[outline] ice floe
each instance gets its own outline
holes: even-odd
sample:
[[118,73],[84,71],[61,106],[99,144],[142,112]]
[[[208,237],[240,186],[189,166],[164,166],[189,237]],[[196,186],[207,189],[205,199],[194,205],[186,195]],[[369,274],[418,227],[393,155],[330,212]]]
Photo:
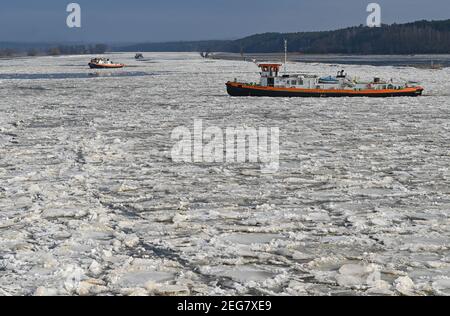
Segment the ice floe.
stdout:
[[[47,58],[0,61],[2,76],[0,93],[0,295],[349,295],[449,295],[450,259],[450,206],[449,95],[449,70],[431,70],[410,68],[346,66],[348,72],[365,79],[369,70],[382,77],[423,78],[426,94],[423,98],[373,99],[316,99],[229,98],[223,84],[238,72],[248,81],[254,81],[258,73],[253,63],[215,60],[207,64],[194,53],[156,53],[148,55],[157,63],[135,63],[133,54],[123,53],[114,58],[136,67],[137,76],[106,74],[89,79],[91,70],[83,70],[86,56]],[[274,174],[262,174],[259,166],[248,164],[197,164],[176,163],[171,160],[171,131],[178,126],[192,127],[195,119],[202,119],[205,126],[280,127],[280,169]],[[334,73],[342,66],[293,63],[291,71],[325,74]]]

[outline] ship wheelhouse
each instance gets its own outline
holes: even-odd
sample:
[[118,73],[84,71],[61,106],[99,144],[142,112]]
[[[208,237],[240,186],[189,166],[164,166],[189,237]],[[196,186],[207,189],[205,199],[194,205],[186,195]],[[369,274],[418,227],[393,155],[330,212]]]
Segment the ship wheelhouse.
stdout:
[[279,77],[279,72],[282,65],[280,64],[258,64],[261,69],[261,80],[260,85],[263,86],[270,87],[274,87],[275,85],[275,78]]

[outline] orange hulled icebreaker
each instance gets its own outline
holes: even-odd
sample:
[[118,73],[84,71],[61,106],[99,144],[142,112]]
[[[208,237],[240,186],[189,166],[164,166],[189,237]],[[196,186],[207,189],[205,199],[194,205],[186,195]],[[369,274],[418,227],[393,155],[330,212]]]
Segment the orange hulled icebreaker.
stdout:
[[320,77],[315,75],[305,74],[290,74],[280,75],[280,69],[283,64],[259,64],[261,71],[260,83],[246,83],[235,81],[226,83],[228,94],[232,96],[247,97],[247,96],[264,97],[395,97],[408,96],[413,97],[422,95],[424,89],[416,83],[411,82],[405,83],[396,83],[392,81],[384,81],[378,77],[369,82],[361,82],[348,76],[344,70],[338,72],[337,76]]
[[122,68],[126,66],[123,64],[115,63],[108,59],[104,58],[94,58],[88,64],[91,69],[111,69]]

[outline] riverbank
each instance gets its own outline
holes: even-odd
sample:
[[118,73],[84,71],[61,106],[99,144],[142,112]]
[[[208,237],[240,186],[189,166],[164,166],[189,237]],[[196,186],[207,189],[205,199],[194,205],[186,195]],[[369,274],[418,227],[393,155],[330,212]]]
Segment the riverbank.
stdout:
[[[288,57],[288,61],[293,62],[315,63],[334,64],[364,65],[381,66],[411,67],[435,69],[450,67],[450,55],[321,55],[311,54],[311,55],[295,53],[290,53]],[[262,62],[273,62],[277,61],[282,62],[284,59],[284,53],[258,54],[245,54],[243,57],[241,54],[231,53],[214,53],[209,57],[213,59],[230,60],[242,60]]]

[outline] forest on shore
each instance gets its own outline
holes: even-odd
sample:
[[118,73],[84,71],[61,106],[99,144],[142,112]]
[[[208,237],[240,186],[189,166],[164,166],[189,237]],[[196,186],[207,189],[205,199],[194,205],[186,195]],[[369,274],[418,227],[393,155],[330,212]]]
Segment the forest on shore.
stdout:
[[284,50],[284,39],[289,41],[289,52],[309,54],[363,54],[367,55],[374,54],[450,54],[450,20],[436,21],[428,21],[424,20],[405,24],[395,24],[372,28],[362,25],[333,31],[286,33],[266,33],[249,36],[241,39],[221,41],[220,40],[208,41],[149,43],[137,44],[119,48],[118,51],[169,52],[218,52],[243,53],[276,53]]
[[177,42],[147,43],[122,45],[118,44],[47,44],[31,43],[25,44],[0,42],[0,57],[28,56],[55,55],[102,54],[109,51],[124,52],[216,52],[250,54],[267,53],[278,53],[284,51],[284,41],[289,40],[289,53],[312,54],[349,54],[372,55],[376,54],[387,55],[426,54],[450,54],[450,20],[434,21],[424,20],[410,23],[385,25],[379,27],[371,28],[363,25],[332,31],[288,33],[268,33],[258,34],[235,40],[217,40]]
[[105,44],[75,45],[71,45],[33,44],[7,43],[0,43],[0,57],[14,57],[27,56],[31,57],[38,56],[49,56],[72,55],[95,54],[103,54],[108,50],[108,46]]

